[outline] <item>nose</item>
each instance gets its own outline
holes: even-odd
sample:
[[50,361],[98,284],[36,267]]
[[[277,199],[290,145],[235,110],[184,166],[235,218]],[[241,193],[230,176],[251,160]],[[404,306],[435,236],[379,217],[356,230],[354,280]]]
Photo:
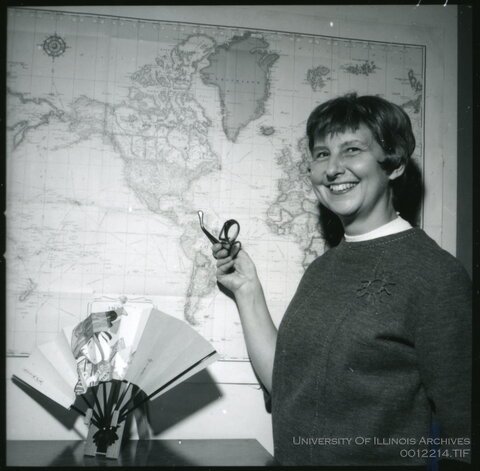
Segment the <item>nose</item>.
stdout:
[[337,154],[332,153],[327,161],[327,165],[325,170],[325,174],[328,181],[334,181],[337,177],[339,175],[343,174],[345,171],[343,163],[343,159]]

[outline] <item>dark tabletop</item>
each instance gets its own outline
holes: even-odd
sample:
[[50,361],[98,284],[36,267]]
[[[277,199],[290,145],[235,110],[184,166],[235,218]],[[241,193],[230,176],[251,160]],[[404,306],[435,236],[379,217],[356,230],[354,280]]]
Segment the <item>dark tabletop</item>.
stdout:
[[108,459],[103,455],[98,455],[94,457],[84,456],[84,441],[7,441],[6,454],[6,466],[40,466],[44,467],[61,466],[169,466],[271,466],[275,464],[272,456],[255,439],[204,439],[198,440],[190,439],[188,440],[132,440],[125,443],[117,460]]

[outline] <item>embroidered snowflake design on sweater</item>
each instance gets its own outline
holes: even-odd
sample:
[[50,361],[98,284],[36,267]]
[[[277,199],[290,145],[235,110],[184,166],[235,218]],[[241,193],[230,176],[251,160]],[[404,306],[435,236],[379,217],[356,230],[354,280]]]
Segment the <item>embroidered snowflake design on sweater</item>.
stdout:
[[376,304],[378,302],[383,302],[383,299],[392,295],[392,291],[390,287],[395,286],[396,282],[389,281],[391,277],[390,273],[381,271],[383,272],[375,273],[374,278],[370,280],[362,280],[359,288],[357,288],[356,293],[357,297],[365,298],[367,302]]

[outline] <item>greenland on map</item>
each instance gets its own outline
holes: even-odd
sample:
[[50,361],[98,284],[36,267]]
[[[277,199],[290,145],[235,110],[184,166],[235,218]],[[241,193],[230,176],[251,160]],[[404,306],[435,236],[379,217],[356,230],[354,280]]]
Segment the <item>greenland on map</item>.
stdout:
[[323,101],[350,91],[380,95],[402,106],[410,116],[418,144],[414,158],[423,166],[425,48],[421,46],[334,38],[326,36],[157,21],[29,9],[8,9],[7,76],[7,350],[9,355],[28,355],[35,345],[52,339],[62,327],[77,323],[87,316],[87,303],[102,296],[152,299],[158,308],[189,323],[211,342],[224,360],[248,360],[235,303],[218,290],[210,244],[198,225],[197,209],[205,212],[205,225],[217,235],[224,221],[234,217],[241,225],[239,240],[255,261],[274,320],[278,324],[306,266],[325,250],[318,224],[318,207],[306,175],[309,159],[305,136],[305,122],[311,110]]

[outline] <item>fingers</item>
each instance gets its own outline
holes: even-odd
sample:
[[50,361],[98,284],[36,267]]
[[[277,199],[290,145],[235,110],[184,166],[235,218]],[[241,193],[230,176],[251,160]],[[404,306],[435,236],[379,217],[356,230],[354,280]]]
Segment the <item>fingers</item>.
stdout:
[[220,243],[216,243],[218,244],[213,244],[212,249],[213,256],[218,260],[223,259],[228,257],[229,253],[228,249],[224,248],[222,244]]
[[232,263],[233,261],[232,257],[229,256],[227,257],[217,259],[217,264],[216,262],[217,268],[221,268],[223,269],[225,265],[231,265],[231,261]]
[[235,261],[231,259],[229,261],[225,261],[225,259],[224,259],[217,261],[217,277],[220,276],[224,275],[229,273],[234,266]]
[[236,244],[232,245],[230,250],[229,251],[230,255],[232,258],[233,259],[235,258],[241,249],[241,246],[239,242],[238,244]]

